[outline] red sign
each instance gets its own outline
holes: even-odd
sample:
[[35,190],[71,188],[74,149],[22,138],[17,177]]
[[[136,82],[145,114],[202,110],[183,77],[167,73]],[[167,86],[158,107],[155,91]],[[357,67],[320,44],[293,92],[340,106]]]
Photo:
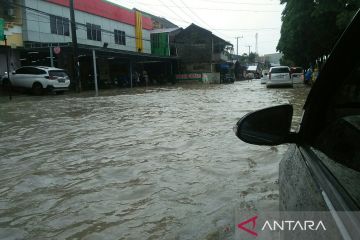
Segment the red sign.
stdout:
[[[256,227],[256,221],[258,217],[256,216],[253,217],[237,225],[239,229],[240,229],[247,232],[248,233],[254,236],[258,236],[257,232],[254,231],[254,230]],[[246,225],[250,223],[252,223],[251,229],[245,226]]]
[[[102,0],[91,0],[91,5],[89,0],[75,0],[74,3],[74,8],[79,11],[87,12],[87,13],[99,16],[119,22],[135,26],[135,12],[110,3]],[[148,17],[142,16],[142,23],[143,29],[149,30],[153,30],[152,20]],[[46,0],[49,2],[63,6],[69,7],[69,0]]]
[[55,46],[53,50],[55,54],[60,54],[61,50],[61,48],[57,46],[56,48]]

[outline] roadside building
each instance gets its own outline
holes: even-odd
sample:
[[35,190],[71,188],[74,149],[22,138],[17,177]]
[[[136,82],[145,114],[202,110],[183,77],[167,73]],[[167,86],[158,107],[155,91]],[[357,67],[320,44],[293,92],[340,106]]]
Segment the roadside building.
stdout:
[[178,57],[179,55],[179,71],[182,73],[177,76],[178,79],[198,80],[213,83],[220,83],[220,75],[221,67],[225,64],[234,65],[231,62],[231,57],[230,49],[232,49],[232,44],[218,37],[211,32],[194,24],[192,24],[175,36],[175,41]]
[[[151,78],[148,68],[153,67],[148,63],[161,62],[164,66],[172,65],[175,60],[168,56],[155,56],[151,54],[151,41],[150,34],[153,29],[153,20],[135,9],[128,9],[104,0],[92,0],[90,5],[88,0],[76,0],[74,3],[77,39],[78,45],[81,84],[84,89],[92,89],[94,85],[94,72],[92,51],[96,50],[96,58],[98,81],[99,87],[130,87],[136,85],[144,85],[147,78]],[[68,70],[70,74],[74,76],[74,67],[69,4],[69,0],[23,0],[21,6],[23,23],[22,21],[24,47],[20,54],[21,65],[37,65],[54,66]],[[140,75],[140,82],[133,82],[135,71]]]
[[265,61],[267,61],[272,66],[279,66],[280,64],[280,60],[283,56],[283,54],[281,53],[274,53],[270,54],[266,54],[264,55]]
[[5,1],[0,12],[0,31],[6,36],[7,40],[7,47],[5,47],[5,41],[3,41],[3,37],[0,37],[0,75],[3,75],[7,70],[6,58],[8,61],[9,69],[11,72],[15,68],[20,66],[20,50],[23,46],[22,29],[22,10],[18,5],[20,2],[20,0],[15,0],[11,1]]

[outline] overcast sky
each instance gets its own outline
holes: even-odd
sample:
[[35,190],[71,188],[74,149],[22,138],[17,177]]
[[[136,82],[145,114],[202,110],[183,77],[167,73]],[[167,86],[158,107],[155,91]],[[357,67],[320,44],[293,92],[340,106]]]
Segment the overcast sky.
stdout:
[[236,41],[235,37],[244,37],[239,39],[239,54],[248,53],[250,47],[252,52],[255,52],[255,34],[258,33],[258,53],[261,55],[276,52],[276,46],[280,37],[281,19],[281,13],[284,7],[279,0],[108,0],[128,8],[136,8],[167,19],[179,26],[185,28],[192,23],[196,24],[211,31],[216,35],[230,42],[234,45],[234,50],[236,54]]

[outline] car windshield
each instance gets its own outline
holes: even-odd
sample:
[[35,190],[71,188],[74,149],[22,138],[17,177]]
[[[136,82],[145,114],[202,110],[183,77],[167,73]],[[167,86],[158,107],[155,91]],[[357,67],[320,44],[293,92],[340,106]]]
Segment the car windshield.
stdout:
[[271,71],[272,75],[274,73],[289,73],[289,69],[287,68],[275,68],[271,69]]
[[[329,62],[334,47],[360,8],[360,0],[95,0],[0,0],[0,74],[9,73],[0,77],[0,239],[207,239],[246,239],[259,234],[258,239],[265,239],[258,228],[266,212],[278,212],[282,210],[328,210],[309,203],[313,195],[321,204],[324,195],[316,182],[305,182],[316,174],[307,174],[307,161],[295,161],[305,155],[299,150],[306,141],[312,149],[316,147],[301,131],[307,119],[304,103],[317,87],[327,63],[336,62],[333,68],[339,72],[336,79],[326,79],[325,89],[335,95],[323,99],[325,105],[316,110],[331,108],[323,114],[324,120],[317,124],[312,134],[325,134],[322,128],[342,133],[341,128],[331,128],[330,123],[350,126],[347,131],[358,123],[359,87],[353,83],[360,78],[360,72],[347,67],[359,60],[351,54],[359,54],[360,30],[351,35],[348,49]],[[245,130],[250,139],[260,139],[257,146],[239,140],[233,131],[234,125],[253,111],[289,104],[285,122],[276,112],[258,119],[271,129],[268,134]],[[329,147],[315,148],[319,151],[346,149],[339,162],[355,171],[359,169],[355,163],[359,157],[355,144],[336,142]],[[354,133],[346,132],[335,139],[340,141]],[[284,159],[290,160],[289,167],[279,168]]]

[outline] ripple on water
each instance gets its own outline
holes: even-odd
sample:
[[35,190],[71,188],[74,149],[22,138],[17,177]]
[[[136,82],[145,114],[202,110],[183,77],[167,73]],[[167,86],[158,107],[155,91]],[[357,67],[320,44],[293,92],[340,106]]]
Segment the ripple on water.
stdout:
[[240,206],[248,206],[259,209],[276,209],[278,198],[278,163],[287,146],[273,147],[262,147],[249,145],[237,140],[232,131],[233,125],[245,114],[253,110],[284,103],[294,103],[295,122],[300,120],[301,107],[308,92],[307,88],[281,89],[267,89],[257,81],[247,82],[237,82],[232,85],[193,85],[142,89],[101,91],[102,97],[94,98],[91,94],[35,97],[25,96],[15,97],[14,102],[0,104],[0,197],[0,239],[170,239],[212,239],[225,224],[233,224],[234,209]]

